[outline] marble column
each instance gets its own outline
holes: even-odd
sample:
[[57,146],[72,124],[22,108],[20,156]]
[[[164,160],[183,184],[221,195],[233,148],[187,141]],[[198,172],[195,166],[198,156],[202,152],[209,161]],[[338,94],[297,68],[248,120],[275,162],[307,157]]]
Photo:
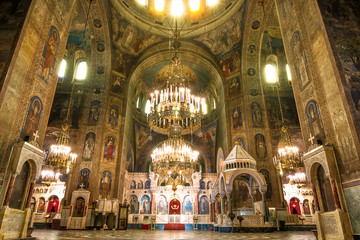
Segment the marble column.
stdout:
[[31,182],[29,191],[26,203],[25,208],[29,208],[31,203],[31,201],[33,194],[34,190],[35,182]]
[[13,190],[14,185],[16,177],[16,174],[13,174],[11,177],[9,182],[8,187],[5,198],[4,203],[3,205],[5,206],[9,206],[10,201]]
[[332,192],[334,199],[336,209],[341,209],[341,207],[338,193],[336,185],[335,180],[330,178],[330,180]]
[[195,198],[195,212],[194,210],[196,216],[197,214],[198,216],[198,195],[196,195]]
[[264,217],[266,223],[268,220],[268,213],[266,203],[266,198],[265,193],[262,193],[262,198],[264,213]]
[[211,201],[210,204],[210,222],[214,222],[215,216],[214,218],[215,214],[215,202]]
[[313,185],[312,188],[313,192],[313,196],[315,205],[315,211],[319,211],[320,209],[319,210],[319,205],[317,193],[316,187]]

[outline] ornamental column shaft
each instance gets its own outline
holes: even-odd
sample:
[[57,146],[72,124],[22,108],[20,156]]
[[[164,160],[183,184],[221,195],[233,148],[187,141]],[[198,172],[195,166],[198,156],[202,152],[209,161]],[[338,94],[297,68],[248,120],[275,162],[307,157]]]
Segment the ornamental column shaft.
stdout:
[[14,185],[16,177],[16,174],[13,174],[10,179],[10,180],[6,194],[5,198],[4,203],[3,205],[5,206],[9,206],[10,201],[13,190]]
[[330,178],[331,187],[334,200],[336,209],[341,209],[341,207],[338,193],[336,185],[335,180],[334,180]]

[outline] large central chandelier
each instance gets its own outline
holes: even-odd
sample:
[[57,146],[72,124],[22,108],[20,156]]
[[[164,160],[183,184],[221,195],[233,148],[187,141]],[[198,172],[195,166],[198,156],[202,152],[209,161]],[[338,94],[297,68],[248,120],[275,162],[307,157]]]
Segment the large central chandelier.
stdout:
[[170,129],[170,135],[169,139],[153,150],[151,156],[153,164],[153,171],[163,176],[168,175],[173,176],[174,179],[178,176],[191,174],[195,171],[198,160],[199,152],[195,150],[188,144],[185,141],[181,135],[182,130],[180,125],[176,124],[173,124]]
[[167,134],[170,126],[175,123],[181,126],[183,130],[183,134],[190,134],[200,129],[201,127],[201,120],[204,114],[206,114],[206,103],[205,99],[191,94],[190,88],[186,86],[186,80],[183,76],[183,70],[181,61],[176,54],[171,60],[171,64],[166,78],[167,83],[166,88],[160,90],[156,90],[150,94],[150,111],[147,116],[151,129],[158,133]]

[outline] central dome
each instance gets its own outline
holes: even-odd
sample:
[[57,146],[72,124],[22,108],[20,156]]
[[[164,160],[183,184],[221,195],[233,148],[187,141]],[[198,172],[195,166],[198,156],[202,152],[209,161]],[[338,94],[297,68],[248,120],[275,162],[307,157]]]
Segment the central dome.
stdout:
[[[171,9],[171,1],[165,1],[164,11],[158,13],[154,8],[154,0],[144,1],[148,3],[144,5],[139,4],[138,1],[132,0],[111,0],[112,3],[117,12],[123,16],[130,22],[142,29],[158,35],[167,36],[172,35],[172,32],[176,26],[175,19],[171,14],[170,7]],[[233,16],[238,9],[243,5],[245,0],[219,0],[217,4],[211,7],[205,6],[200,6],[200,10],[195,13],[186,13],[179,17],[177,22],[179,28],[183,29],[181,35],[186,36],[187,38],[199,35],[203,33],[208,32],[222,25],[226,21]],[[188,1],[184,1],[184,5],[188,3]]]

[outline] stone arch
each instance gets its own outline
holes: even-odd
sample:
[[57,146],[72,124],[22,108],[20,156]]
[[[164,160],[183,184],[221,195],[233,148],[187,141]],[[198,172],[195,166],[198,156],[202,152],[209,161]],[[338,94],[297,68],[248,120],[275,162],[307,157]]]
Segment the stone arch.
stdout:
[[[228,182],[227,186],[229,186],[229,189],[231,189],[234,181],[237,176],[242,175],[248,175],[252,177],[258,185],[259,187],[259,191],[263,194],[265,194],[267,190],[267,185],[264,178],[262,174],[256,171],[248,169],[240,169],[238,170],[232,174]],[[232,191],[228,191],[230,192]]]

